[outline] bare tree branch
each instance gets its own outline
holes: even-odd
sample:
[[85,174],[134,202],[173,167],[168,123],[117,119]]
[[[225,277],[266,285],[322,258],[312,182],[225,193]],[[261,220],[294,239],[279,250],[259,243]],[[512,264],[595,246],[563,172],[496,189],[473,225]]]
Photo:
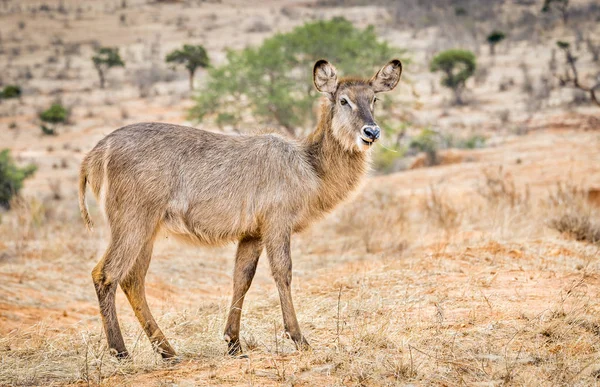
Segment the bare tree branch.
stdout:
[[569,43],[558,41],[557,45],[565,54],[565,59],[566,63],[569,67],[565,70],[564,76],[553,74],[558,78],[561,85],[564,86],[571,86],[590,94],[591,99],[600,107],[600,99],[595,92],[600,91],[600,73],[596,78],[596,83],[592,86],[585,86],[580,83],[579,76],[576,64],[577,58],[572,53]]

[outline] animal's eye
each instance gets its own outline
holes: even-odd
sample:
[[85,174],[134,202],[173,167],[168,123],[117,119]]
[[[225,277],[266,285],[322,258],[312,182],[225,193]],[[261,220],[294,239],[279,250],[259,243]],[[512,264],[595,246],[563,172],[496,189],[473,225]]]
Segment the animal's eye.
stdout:
[[340,99],[340,104],[343,105],[347,105],[348,103],[348,102],[345,98],[341,98],[343,99]]
[[373,102],[374,103],[378,101],[379,99],[376,97],[374,97]]

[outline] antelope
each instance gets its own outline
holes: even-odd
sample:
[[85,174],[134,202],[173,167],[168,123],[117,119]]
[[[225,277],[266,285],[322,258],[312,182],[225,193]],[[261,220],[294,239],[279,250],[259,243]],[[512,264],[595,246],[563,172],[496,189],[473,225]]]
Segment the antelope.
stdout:
[[310,347],[298,324],[291,293],[292,263],[290,252],[291,235],[302,230],[331,210],[360,185],[368,170],[370,150],[380,137],[381,132],[373,117],[376,94],[394,89],[399,82],[402,70],[401,61],[394,59],[381,68],[371,79],[347,78],[338,79],[335,67],[325,60],[316,61],[313,70],[313,81],[317,90],[324,95],[317,128],[303,140],[292,140],[276,134],[248,135],[229,135],[164,123],[140,123],[122,127],[103,138],[85,157],[81,166],[79,182],[79,205],[86,227],[90,230],[94,227],[87,208],[85,197],[88,184],[102,209],[110,229],[110,241],[104,254],[91,273],[109,348],[118,358],[129,357],[119,326],[115,305],[116,288],[120,285],[154,348],[165,360],[177,355],[150,312],[145,295],[145,278],[150,262],[155,239],[160,229],[179,239],[199,245],[214,246],[237,241],[233,278],[233,296],[224,333],[229,355],[239,355],[242,350],[239,339],[242,304],[255,274],[260,254],[266,249],[270,267],[279,295],[285,331],[299,351]]

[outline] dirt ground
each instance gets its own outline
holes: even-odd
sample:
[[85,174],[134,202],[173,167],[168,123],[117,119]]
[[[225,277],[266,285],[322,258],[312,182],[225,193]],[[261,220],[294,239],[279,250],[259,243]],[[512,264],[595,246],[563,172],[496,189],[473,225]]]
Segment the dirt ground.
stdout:
[[[0,3],[1,81],[23,80],[24,97],[0,102],[0,148],[9,147],[19,163],[35,162],[39,171],[25,183],[22,200],[0,218],[0,385],[279,386],[463,385],[476,386],[587,386],[600,384],[600,245],[556,230],[557,221],[571,215],[598,225],[600,208],[600,108],[589,103],[573,104],[573,91],[556,86],[538,107],[522,89],[524,62],[537,90],[547,69],[556,35],[574,39],[577,31],[558,26],[525,40],[510,40],[492,59],[483,45],[477,55],[488,77],[470,85],[469,105],[455,106],[427,66],[432,53],[457,43],[439,38],[438,27],[417,28],[395,25],[389,8],[373,5],[320,6],[311,1],[243,1],[158,3],[132,0],[99,2],[11,0]],[[186,72],[160,67],[160,78],[148,87],[138,76],[183,42],[204,44],[217,65],[225,60],[225,49],[257,44],[276,31],[286,32],[305,21],[342,15],[362,27],[374,23],[383,39],[407,50],[412,60],[394,100],[399,119],[412,122],[408,133],[429,125],[457,134],[481,134],[487,138],[485,148],[440,150],[442,165],[424,168],[421,154],[404,161],[413,168],[386,175],[372,174],[356,197],[292,240],[294,298],[300,324],[313,349],[299,353],[284,335],[277,293],[264,256],[245,302],[242,320],[242,343],[248,358],[228,358],[222,335],[230,301],[235,246],[195,249],[162,236],[157,242],[146,285],[151,310],[180,357],[177,363],[165,363],[154,353],[121,291],[117,295],[118,316],[132,360],[118,361],[108,354],[90,273],[106,245],[107,230],[96,204],[90,203],[97,229],[89,234],[81,221],[76,199],[78,164],[102,136],[125,124],[141,121],[184,123],[211,130],[210,125],[187,122],[187,110],[192,106]],[[110,71],[107,89],[101,91],[91,61],[93,41],[119,46],[129,66]],[[54,137],[41,136],[37,113],[57,98],[72,109],[70,121]],[[583,48],[579,53],[583,72],[592,74],[599,66]],[[258,21],[264,22],[271,30],[249,33]],[[69,56],[63,50],[71,44],[78,45]],[[598,37],[598,25],[586,32]],[[514,83],[502,92],[498,85]],[[42,3],[51,9],[39,12]]]

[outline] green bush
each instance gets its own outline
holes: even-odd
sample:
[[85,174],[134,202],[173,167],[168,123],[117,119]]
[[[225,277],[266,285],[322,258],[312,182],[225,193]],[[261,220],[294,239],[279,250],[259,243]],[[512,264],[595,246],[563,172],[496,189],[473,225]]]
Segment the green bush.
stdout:
[[9,209],[11,198],[19,193],[23,185],[23,181],[32,175],[36,170],[36,165],[30,165],[20,168],[16,166],[10,154],[10,149],[5,149],[0,152],[0,206]]
[[470,137],[469,137],[458,145],[459,148],[473,149],[482,148],[484,147],[486,142],[486,138],[480,135],[474,135]]
[[409,147],[416,150],[420,152],[425,152],[427,159],[427,165],[432,166],[438,164],[438,150],[440,146],[440,142],[439,135],[436,131],[426,128],[421,131],[421,133],[413,138],[410,143]]
[[479,134],[473,134],[466,137],[456,137],[450,134],[446,134],[438,132],[429,128],[424,128],[418,135],[412,138],[409,144],[409,149],[426,153],[427,161],[427,165],[431,166],[439,164],[439,159],[438,154],[441,149],[457,148],[460,149],[476,149],[485,147],[486,139],[485,137]]
[[196,104],[190,112],[190,118],[201,121],[208,115],[221,124],[238,125],[244,114],[251,113],[260,123],[285,129],[294,136],[298,128],[306,128],[313,118],[312,109],[318,94],[314,89],[312,79],[312,67],[315,61],[325,58],[335,65],[341,74],[363,76],[371,76],[381,65],[402,52],[379,40],[372,26],[362,29],[355,28],[352,23],[343,18],[338,17],[327,21],[318,21],[305,24],[288,33],[276,35],[264,41],[261,46],[247,48],[241,51],[228,51],[226,65],[209,69],[206,83],[196,98]]
[[476,149],[485,147],[487,138],[482,135],[478,134],[471,134],[465,137],[456,137],[450,134],[446,136],[442,136],[443,139],[447,147],[462,149]]
[[396,171],[397,161],[405,156],[406,150],[404,147],[397,146],[391,147],[384,147],[379,146],[373,156],[373,166],[375,170],[381,173],[391,173]]
[[455,97],[456,104],[463,104],[462,93],[464,91],[467,79],[473,75],[476,68],[476,57],[471,51],[458,49],[452,49],[441,52],[432,59],[430,66],[431,72],[442,71],[445,75],[442,79],[442,85],[447,87],[453,90]]
[[50,108],[44,111],[40,114],[40,118],[42,121],[54,124],[66,122],[68,115],[67,110],[60,104],[53,104]]
[[60,104],[54,104],[48,109],[42,112],[39,117],[45,123],[50,124],[50,127],[43,124],[41,126],[42,132],[47,135],[56,135],[56,126],[67,121],[68,117],[68,113],[67,109]]
[[186,45],[181,49],[175,50],[168,54],[165,59],[167,63],[173,63],[184,64],[189,73],[189,82],[190,90],[194,90],[193,81],[195,72],[198,67],[207,68],[210,64],[210,62],[206,51],[204,47],[200,45]]
[[0,94],[0,98],[4,99],[19,98],[21,95],[21,89],[19,86],[15,85],[6,85]]

